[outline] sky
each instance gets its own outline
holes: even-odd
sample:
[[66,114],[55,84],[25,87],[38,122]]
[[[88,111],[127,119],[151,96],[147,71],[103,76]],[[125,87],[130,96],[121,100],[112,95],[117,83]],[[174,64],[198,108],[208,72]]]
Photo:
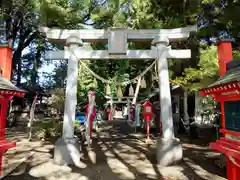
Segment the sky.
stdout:
[[44,81],[44,79],[42,75],[42,73],[47,72],[45,73],[49,73],[53,71],[54,67],[55,67],[53,63],[48,64],[50,65],[45,65],[39,69],[39,79],[40,83]]
[[[44,79],[42,75],[42,73],[46,72],[49,73],[53,71],[54,67],[55,67],[53,63],[49,63],[49,65],[44,64],[39,70],[39,79],[40,83],[44,81]],[[29,53],[30,52],[30,48],[28,47],[26,47],[23,51],[22,53],[23,55]]]

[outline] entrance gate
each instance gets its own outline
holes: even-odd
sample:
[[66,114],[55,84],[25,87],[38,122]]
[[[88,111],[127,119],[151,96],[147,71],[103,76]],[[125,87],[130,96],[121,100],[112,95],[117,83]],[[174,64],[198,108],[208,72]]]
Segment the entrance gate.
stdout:
[[[162,130],[163,138],[158,142],[157,156],[158,162],[162,165],[167,165],[182,158],[182,148],[179,141],[174,137],[174,133],[170,89],[168,70],[168,58],[182,59],[191,57],[191,50],[174,50],[169,46],[169,42],[186,39],[190,36],[190,32],[194,32],[198,29],[195,25],[189,27],[173,29],[139,30],[131,30],[114,28],[107,30],[72,30],[52,29],[45,27],[40,27],[39,30],[49,41],[65,45],[64,51],[48,51],[45,58],[55,60],[64,59],[68,60],[67,80],[63,127],[62,142],[63,140],[65,145],[76,143],[73,141],[74,129],[75,112],[77,101],[77,87],[78,65],[78,60],[103,59],[157,59],[159,76],[160,104],[160,118],[162,121]],[[101,41],[108,41],[108,50],[88,50],[83,48],[83,42],[98,42]],[[147,42],[151,43],[151,49],[147,50],[128,50],[127,45],[128,42],[135,42],[133,41]],[[60,154],[67,163],[71,163],[65,152]],[[71,152],[72,159],[77,159],[78,154],[76,150],[76,153]],[[170,150],[166,153],[165,148],[175,148],[174,152]],[[57,142],[55,149],[59,148]]]

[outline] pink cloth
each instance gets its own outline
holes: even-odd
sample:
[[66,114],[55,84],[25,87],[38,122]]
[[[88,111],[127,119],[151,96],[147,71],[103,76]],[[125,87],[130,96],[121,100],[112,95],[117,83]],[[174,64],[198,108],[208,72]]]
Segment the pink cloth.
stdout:
[[134,106],[131,106],[130,109],[130,118],[133,122],[134,120],[134,109],[135,111]]
[[112,112],[111,108],[108,108],[107,110],[108,116],[108,120],[112,120]]
[[[93,123],[92,123],[96,116],[96,110],[94,106],[93,107],[92,114],[90,116],[90,135],[92,138],[92,127]],[[86,105],[86,109],[85,116],[87,117],[88,116],[89,108],[90,104],[88,104]]]

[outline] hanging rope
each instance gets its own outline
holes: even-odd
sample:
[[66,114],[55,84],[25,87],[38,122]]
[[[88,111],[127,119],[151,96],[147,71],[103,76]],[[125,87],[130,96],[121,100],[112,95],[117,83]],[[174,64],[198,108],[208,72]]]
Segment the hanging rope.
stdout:
[[[156,61],[159,58],[156,58],[150,66],[146,68],[143,72],[136,77],[130,80],[121,82],[120,83],[116,83],[116,85],[127,85],[135,82],[140,78],[141,78],[155,65]],[[115,83],[111,80],[108,80],[98,75],[89,68],[84,62],[80,60],[80,62],[93,76],[104,83],[109,84],[113,84]],[[77,57],[75,53],[68,48],[71,53],[76,57]]]

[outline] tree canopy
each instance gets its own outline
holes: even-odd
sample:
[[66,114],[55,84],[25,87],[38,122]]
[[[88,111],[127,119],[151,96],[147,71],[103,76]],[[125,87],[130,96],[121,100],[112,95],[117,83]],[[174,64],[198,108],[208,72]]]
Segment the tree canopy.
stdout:
[[[44,58],[45,51],[51,49],[62,49],[63,47],[58,45],[49,43],[38,31],[37,27],[41,25],[50,27],[54,27],[70,29],[84,29],[87,25],[97,29],[106,29],[112,27],[117,27],[133,29],[171,28],[182,27],[197,24],[199,28],[198,32],[186,41],[171,43],[172,48],[191,49],[192,53],[191,59],[181,61],[177,60],[169,60],[169,65],[171,82],[182,86],[192,91],[196,91],[214,81],[218,76],[218,66],[215,42],[219,39],[230,39],[234,40],[233,46],[234,50],[233,54],[236,59],[239,55],[239,25],[237,12],[240,10],[240,2],[224,0],[219,1],[213,0],[196,1],[184,0],[109,0],[17,0],[13,1],[4,1],[1,5],[1,18],[7,22],[7,37],[9,42],[13,48],[13,74],[12,78],[17,85],[24,84],[33,87],[40,85],[47,89],[58,88],[64,88],[67,66],[67,62],[62,60],[57,62],[55,67],[52,72],[42,74],[45,80],[43,83],[39,81],[39,69],[44,66],[52,62],[46,61]],[[116,61],[112,60],[96,61],[84,61],[85,64],[98,75],[108,80],[115,82],[111,87],[114,94],[117,90],[117,83],[131,79],[137,76],[148,66],[152,63],[152,60],[123,60]],[[104,96],[106,84],[93,77],[83,65],[79,63],[79,72],[78,95],[80,99],[84,99],[89,86],[97,88],[100,94]],[[147,89],[140,89],[140,93],[150,92],[152,88],[158,86],[152,81],[158,77],[154,68],[144,76],[147,83]],[[129,49],[146,49],[150,48],[150,44],[142,43],[129,43]],[[106,49],[107,45],[103,43],[89,44],[92,49]],[[128,94],[129,86],[121,86],[123,93]]]

